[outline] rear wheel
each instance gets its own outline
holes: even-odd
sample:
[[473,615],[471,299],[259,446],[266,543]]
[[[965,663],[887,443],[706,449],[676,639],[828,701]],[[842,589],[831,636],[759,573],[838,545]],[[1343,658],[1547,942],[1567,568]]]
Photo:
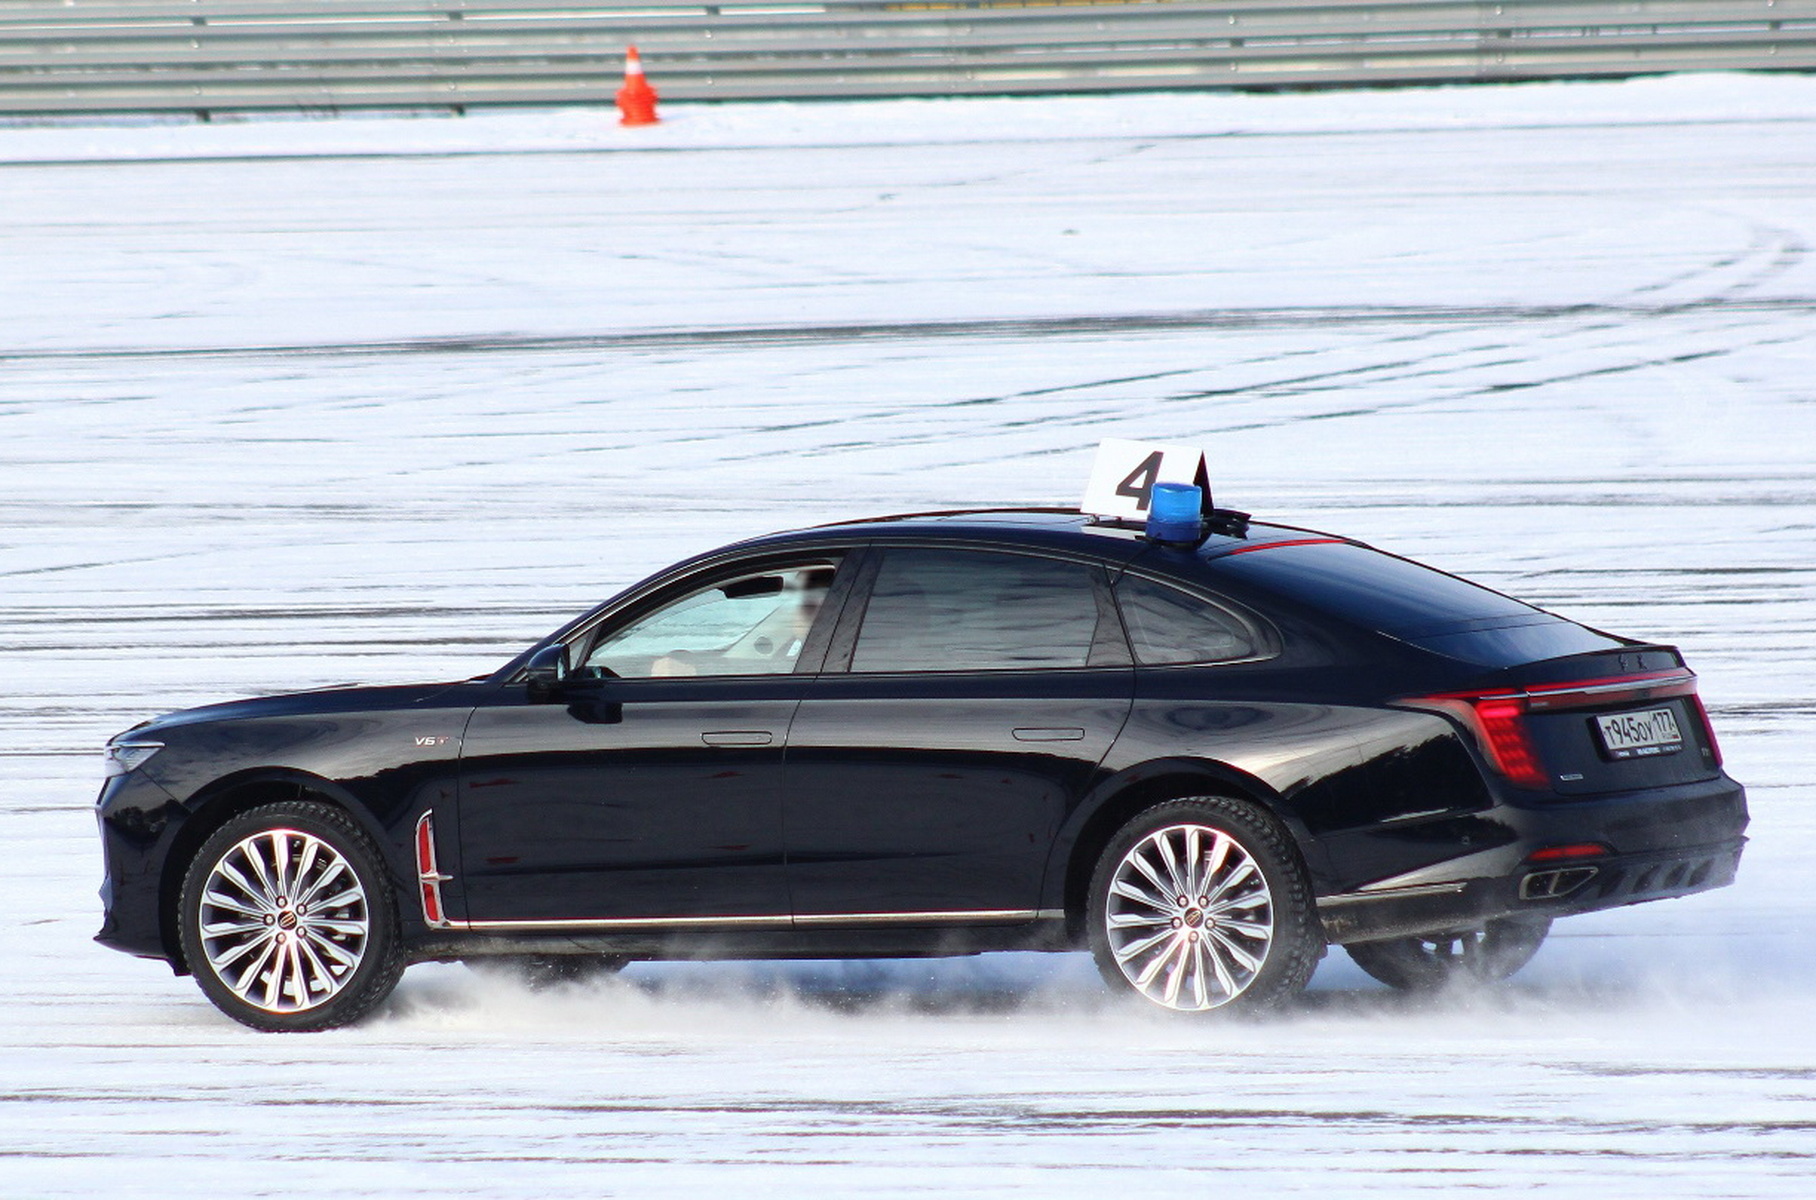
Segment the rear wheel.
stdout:
[[1529,963],[1545,940],[1551,924],[1548,919],[1504,918],[1487,922],[1482,928],[1454,933],[1352,944],[1345,948],[1353,960],[1370,976],[1396,989],[1411,991],[1433,991],[1458,982],[1485,984],[1501,982]]
[[1128,823],[1106,847],[1091,881],[1087,919],[1091,948],[1104,979],[1166,1009],[1191,1013],[1229,1007],[1253,1011],[1279,1004],[1301,992],[1321,956],[1323,943],[1305,871],[1289,835],[1252,805],[1224,798],[1205,797],[1171,801],[1146,810]]
[[405,965],[399,937],[396,898],[378,850],[351,817],[328,803],[288,800],[255,808],[228,821],[206,841],[188,868],[179,902],[179,932],[186,960],[203,992],[223,1012],[244,1024],[266,1031],[314,1031],[348,1024],[365,1015],[391,993]]

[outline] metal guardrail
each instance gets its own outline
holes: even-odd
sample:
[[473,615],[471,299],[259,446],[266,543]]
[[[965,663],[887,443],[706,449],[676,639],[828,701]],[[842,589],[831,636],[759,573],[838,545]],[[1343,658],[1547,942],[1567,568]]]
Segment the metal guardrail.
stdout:
[[1687,70],[1816,70],[1816,0],[1381,0],[1194,2],[1190,0],[866,0],[713,4],[674,0],[0,0],[0,115],[438,108],[503,105],[610,104],[621,79],[623,47],[635,42],[664,100],[956,95],[1170,89],[1281,88],[1621,76]]

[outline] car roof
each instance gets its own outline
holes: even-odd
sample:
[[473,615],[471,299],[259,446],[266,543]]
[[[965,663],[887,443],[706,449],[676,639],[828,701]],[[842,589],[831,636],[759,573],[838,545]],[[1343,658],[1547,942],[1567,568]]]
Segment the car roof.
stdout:
[[[711,566],[741,563],[774,552],[835,550],[867,544],[895,542],[908,544],[940,542],[1040,550],[1091,557],[1123,566],[1159,547],[1145,537],[1141,523],[1100,517],[1053,505],[930,511],[852,519],[835,523],[773,533],[729,544],[677,562],[627,589],[567,624],[487,678],[496,683],[512,677],[534,653],[630,599]],[[1148,555],[1145,565],[1189,577],[1194,566],[1246,549],[1305,541],[1349,541],[1298,528],[1237,520],[1232,527],[1241,533],[1211,533],[1193,553]]]
[[[1139,522],[1092,516],[1075,508],[1026,506],[1018,507],[929,511],[854,519],[763,536],[726,549],[746,550],[768,546],[900,541],[966,542],[1079,552],[1114,561],[1128,561],[1152,546]],[[1211,532],[1197,549],[1196,557],[1202,560],[1282,540],[1331,537],[1314,531],[1262,523],[1239,523],[1240,532]]]

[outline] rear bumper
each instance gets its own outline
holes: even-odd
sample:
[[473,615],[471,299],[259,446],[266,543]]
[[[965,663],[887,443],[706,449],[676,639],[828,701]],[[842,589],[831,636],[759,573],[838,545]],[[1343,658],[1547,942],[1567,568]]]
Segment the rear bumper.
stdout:
[[[1503,805],[1483,815],[1512,835],[1506,843],[1347,892],[1319,897],[1318,905],[1327,938],[1337,944],[1462,931],[1502,917],[1552,918],[1698,893],[1732,884],[1743,850],[1748,819],[1743,787],[1724,776],[1715,781],[1542,806]],[[1528,862],[1529,855],[1548,846],[1603,843],[1610,853],[1561,861]]]

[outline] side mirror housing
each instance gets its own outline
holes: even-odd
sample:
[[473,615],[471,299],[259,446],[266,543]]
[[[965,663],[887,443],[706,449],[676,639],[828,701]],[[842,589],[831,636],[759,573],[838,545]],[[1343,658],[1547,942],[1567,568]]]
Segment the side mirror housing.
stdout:
[[543,702],[549,700],[570,672],[569,651],[565,643],[555,643],[538,650],[530,659],[521,673],[531,702]]

